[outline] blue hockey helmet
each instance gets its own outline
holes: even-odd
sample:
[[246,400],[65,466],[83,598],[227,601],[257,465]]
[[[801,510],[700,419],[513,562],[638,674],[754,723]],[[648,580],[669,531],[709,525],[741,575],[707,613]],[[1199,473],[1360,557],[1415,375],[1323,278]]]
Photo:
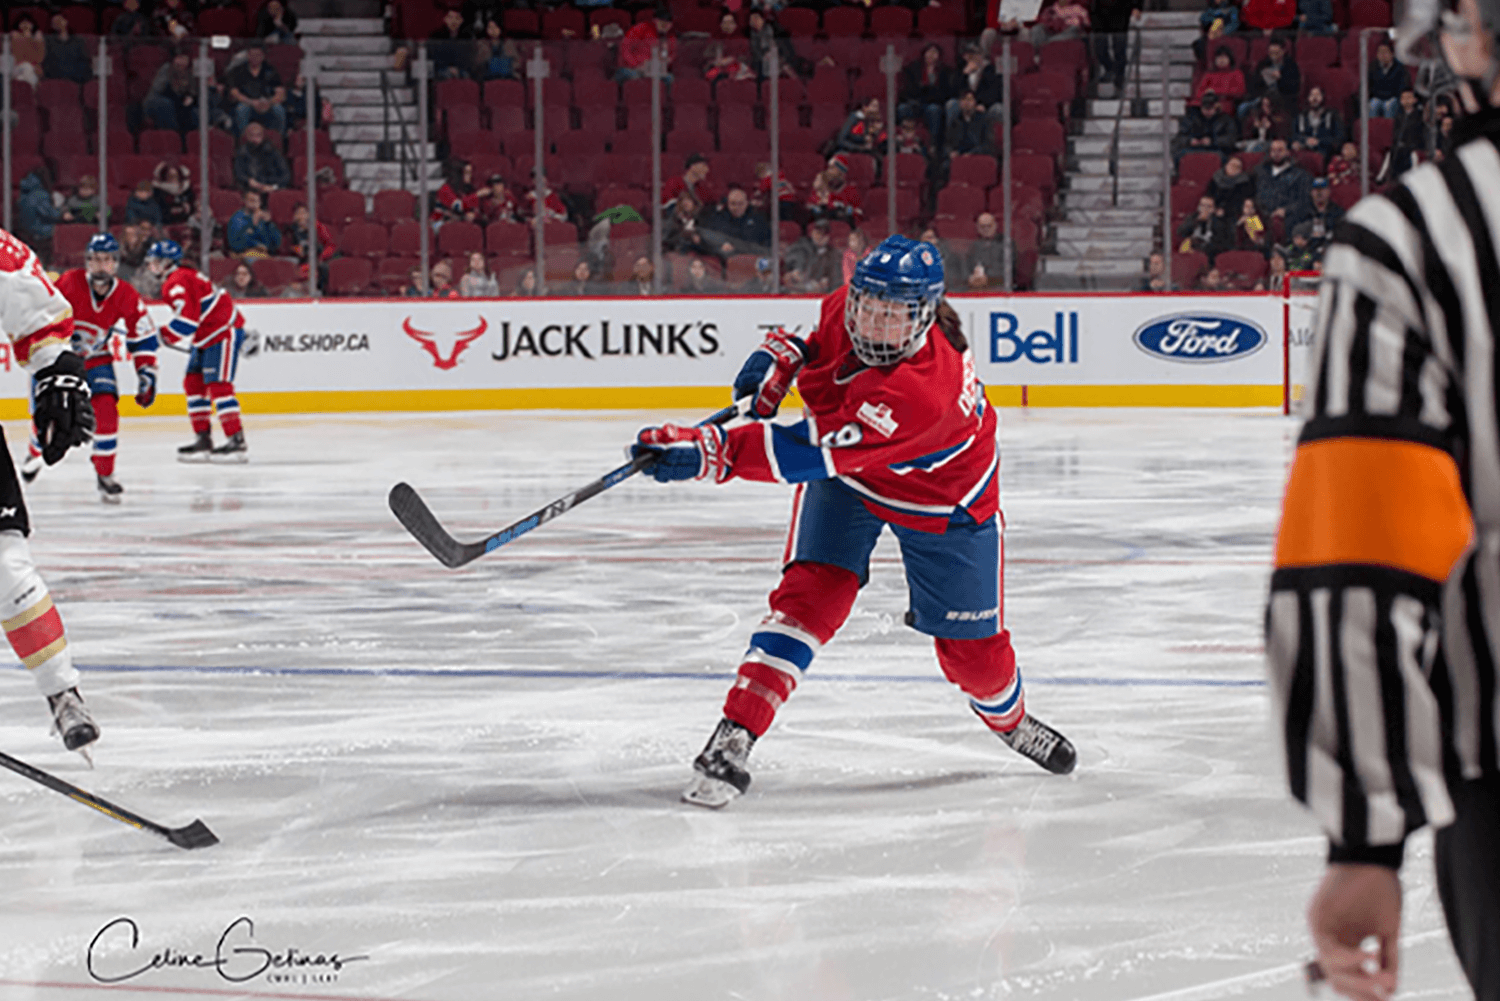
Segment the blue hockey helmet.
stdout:
[[94,235],[87,244],[86,253],[91,254],[100,254],[119,255],[121,247],[115,237],[107,232],[101,232]]
[[888,237],[857,264],[848,289],[845,314],[846,328],[856,355],[866,364],[875,367],[893,364],[919,351],[932,324],[946,285],[940,252],[933,245],[896,234]]
[[177,242],[165,239],[156,241],[150,246],[146,255],[146,263],[155,273],[164,274],[167,268],[153,266],[155,261],[162,261],[174,266],[181,262],[183,255],[182,248]]

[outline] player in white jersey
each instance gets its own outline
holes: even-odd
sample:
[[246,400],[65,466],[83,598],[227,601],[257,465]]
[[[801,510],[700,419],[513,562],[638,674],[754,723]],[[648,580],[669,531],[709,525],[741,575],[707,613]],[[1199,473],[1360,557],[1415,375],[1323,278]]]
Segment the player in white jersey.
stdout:
[[[45,463],[58,463],[69,449],[89,441],[94,425],[83,360],[70,350],[73,325],[71,306],[48,278],[35,254],[17,238],[0,228],[0,329],[11,341],[13,356],[34,378],[34,420]],[[30,526],[21,486],[9,450],[0,446],[0,624],[17,657],[31,673],[52,710],[55,725],[68,750],[84,750],[100,733],[77,689],[79,674],[74,666],[63,626],[46,585],[35,568],[27,542]]]

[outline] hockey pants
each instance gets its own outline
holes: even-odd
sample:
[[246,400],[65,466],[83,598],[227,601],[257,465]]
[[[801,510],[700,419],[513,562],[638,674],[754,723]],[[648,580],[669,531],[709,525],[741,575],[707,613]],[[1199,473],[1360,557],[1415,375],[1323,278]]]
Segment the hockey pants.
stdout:
[[1435,855],[1438,888],[1453,945],[1463,969],[1474,990],[1477,1001],[1500,1001],[1500,843],[1495,835],[1500,831],[1500,778],[1493,777],[1449,784],[1457,815],[1453,824],[1436,832]]

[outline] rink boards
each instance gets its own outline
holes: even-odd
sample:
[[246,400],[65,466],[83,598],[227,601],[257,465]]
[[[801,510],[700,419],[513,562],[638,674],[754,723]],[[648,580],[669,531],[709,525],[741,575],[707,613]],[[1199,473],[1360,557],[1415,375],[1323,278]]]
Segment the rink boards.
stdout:
[[[251,413],[521,409],[711,408],[721,406],[741,362],[771,328],[810,331],[818,321],[819,300],[812,297],[723,298],[251,301],[241,305],[249,335],[235,382],[243,405]],[[1000,406],[1176,406],[1281,407],[1286,396],[1285,305],[1281,297],[1261,295],[1173,296],[1076,294],[953,297],[990,399]],[[0,420],[25,417],[27,382],[5,345],[0,345]],[[152,413],[186,412],[180,386],[187,355],[167,348],[160,352],[162,396]],[[129,364],[119,365],[123,414],[139,413],[128,397],[135,387]],[[159,324],[168,316],[164,307],[152,307]],[[124,359],[123,345],[116,335],[116,358]]]

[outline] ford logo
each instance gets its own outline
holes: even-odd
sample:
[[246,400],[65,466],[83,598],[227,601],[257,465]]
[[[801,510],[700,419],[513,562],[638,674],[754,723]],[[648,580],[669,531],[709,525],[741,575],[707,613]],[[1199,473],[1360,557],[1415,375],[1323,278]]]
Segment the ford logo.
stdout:
[[1172,361],[1194,363],[1223,362],[1245,357],[1257,351],[1267,343],[1269,337],[1259,326],[1243,318],[1208,314],[1181,314],[1152,321],[1138,329],[1134,335],[1135,344],[1146,353]]

